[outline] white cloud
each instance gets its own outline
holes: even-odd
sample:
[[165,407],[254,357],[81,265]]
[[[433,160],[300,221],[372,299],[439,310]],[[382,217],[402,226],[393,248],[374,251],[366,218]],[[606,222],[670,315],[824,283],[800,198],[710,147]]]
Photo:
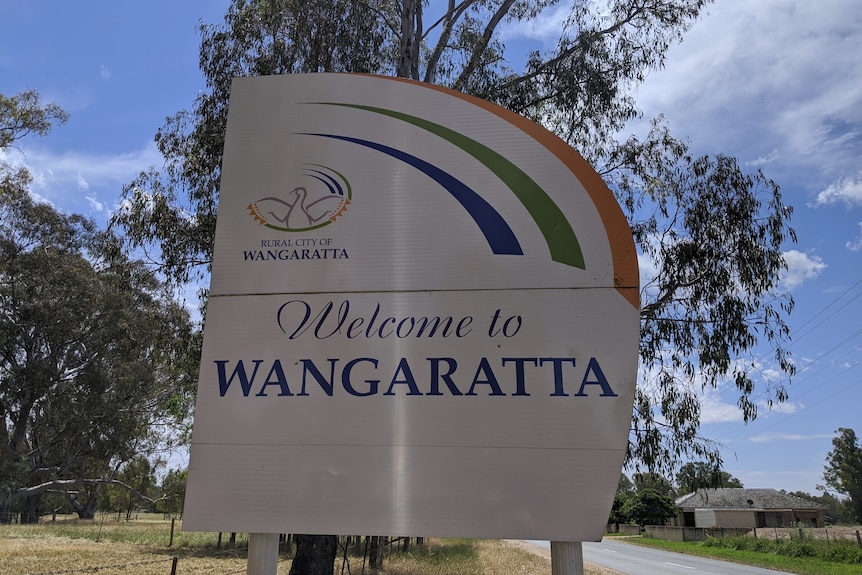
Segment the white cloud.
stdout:
[[108,209],[107,205],[96,198],[92,196],[88,195],[86,199],[90,206],[92,211],[98,213],[107,213]]
[[[736,477],[741,480],[747,488],[765,488],[784,489],[788,491],[802,491],[811,492],[818,483],[822,481],[821,474],[823,468],[813,468],[809,465],[802,465],[800,469],[770,469],[766,471],[746,471],[742,469],[727,469]],[[790,457],[791,462],[795,461]]]
[[153,144],[148,144],[143,149],[125,154],[112,155],[74,151],[58,152],[40,147],[28,148],[22,154],[8,155],[8,161],[15,165],[26,167],[33,177],[32,191],[46,197],[57,198],[75,194],[80,190],[90,191],[107,188],[112,197],[118,196],[121,188],[130,181],[141,171],[153,165],[161,164],[162,158]]
[[816,278],[827,266],[819,256],[806,254],[797,250],[790,250],[782,254],[788,267],[782,275],[781,281],[784,288],[791,290],[801,285],[804,281]]
[[849,241],[845,244],[846,248],[852,251],[858,251],[862,250],[862,222],[859,222],[860,234],[855,240]]
[[795,403],[787,401],[785,402],[780,402],[774,401],[771,406],[765,401],[761,401],[759,404],[759,413],[775,413],[787,415],[792,415],[805,408],[805,405],[800,403]]
[[772,150],[771,152],[764,156],[759,157],[752,161],[746,162],[747,165],[758,167],[771,163],[781,158],[781,153],[777,150]]
[[547,45],[555,44],[560,37],[564,23],[571,12],[572,2],[568,0],[543,11],[537,18],[527,21],[520,21],[503,24],[500,28],[501,36],[504,41],[516,39],[524,39],[538,41]]
[[862,205],[862,176],[858,176],[854,178],[842,178],[831,183],[826,189],[819,193],[816,199],[816,205],[820,206],[825,205],[833,205],[842,203],[850,207],[857,205]]
[[112,76],[112,74],[110,70],[104,65],[103,64],[100,68],[100,76],[105,80],[109,80]]
[[13,166],[27,168],[33,180],[29,188],[30,195],[37,201],[44,202],[63,212],[83,214],[100,221],[110,214],[123,188],[141,172],[152,166],[160,164],[164,161],[153,143],[137,151],[114,155],[77,151],[60,152],[39,146],[0,154],[0,161],[5,161]]
[[765,433],[749,437],[749,441],[755,443],[765,443],[779,441],[786,441],[793,442],[813,440],[828,439],[832,437],[832,434],[803,434],[781,433]]
[[729,1],[716,3],[670,53],[665,70],[654,73],[638,93],[638,101],[648,115],[666,112],[675,132],[691,137],[695,146],[709,145],[708,153],[723,152],[756,158],[751,164],[773,158],[787,168],[812,167],[831,179],[847,173],[847,165],[857,166],[862,152],[862,71],[858,64],[858,47],[862,42],[862,27],[853,24],[862,20],[862,4],[856,0],[832,0],[823,4],[802,0]]
[[701,412],[700,421],[701,425],[720,423],[737,423],[743,421],[743,414],[740,408],[736,404],[725,401],[717,390],[710,390],[705,392],[701,400]]

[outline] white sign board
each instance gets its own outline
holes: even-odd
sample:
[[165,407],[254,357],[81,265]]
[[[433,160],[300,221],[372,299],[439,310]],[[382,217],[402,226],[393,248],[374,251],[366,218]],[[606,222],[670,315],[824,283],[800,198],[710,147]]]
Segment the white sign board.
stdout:
[[238,78],[232,85],[213,264],[183,527],[189,530],[591,540],[600,539],[611,506],[627,444],[636,374],[639,327],[637,262],[630,230],[609,189],[576,152],[539,126],[492,104],[437,87],[389,78],[341,74]]

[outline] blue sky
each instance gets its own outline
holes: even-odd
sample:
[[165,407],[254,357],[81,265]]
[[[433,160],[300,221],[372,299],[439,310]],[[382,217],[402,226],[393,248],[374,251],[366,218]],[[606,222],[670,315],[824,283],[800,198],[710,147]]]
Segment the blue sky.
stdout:
[[[704,394],[703,433],[722,443],[726,469],[749,486],[815,492],[836,428],[851,427],[862,435],[862,64],[857,55],[862,42],[862,4],[856,0],[722,0],[671,50],[665,70],[652,74],[636,93],[646,117],[664,113],[674,134],[690,138],[695,153],[735,155],[749,170],[761,169],[781,185],[786,202],[796,208],[792,223],[798,234],[798,244],[785,246],[789,270],[783,282],[798,303],[790,321],[793,332],[792,352],[799,371],[789,388],[791,400],[770,410],[763,406],[755,423],[743,425],[733,394],[722,389]],[[220,22],[228,0],[151,0],[147,2],[0,0],[0,93],[8,95],[35,88],[45,101],[55,101],[72,115],[69,121],[45,138],[25,140],[4,159],[28,165],[35,177],[33,194],[64,211],[86,213],[103,223],[119,202],[121,188],[141,170],[161,163],[152,138],[167,116],[191,105],[197,92],[205,87],[197,65],[198,22]],[[559,29],[560,18],[550,9],[537,24],[505,28],[506,41],[517,47],[547,43]],[[766,378],[773,373],[765,350],[758,367]]]

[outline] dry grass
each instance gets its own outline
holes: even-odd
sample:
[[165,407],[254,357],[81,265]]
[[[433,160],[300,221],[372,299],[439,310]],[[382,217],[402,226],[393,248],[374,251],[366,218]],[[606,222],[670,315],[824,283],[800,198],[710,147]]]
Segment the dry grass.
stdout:
[[[173,548],[167,548],[171,523],[156,516],[140,516],[137,521],[128,522],[109,519],[93,522],[66,520],[36,525],[0,525],[0,575],[61,574],[73,575],[79,573],[138,575],[169,575],[173,557],[178,557],[177,574],[222,575],[246,573],[246,534],[238,534],[236,549],[215,549],[217,534],[182,533],[177,529]],[[551,575],[549,551],[517,542],[486,540],[452,540],[430,539],[424,547],[412,547],[407,553],[393,548],[386,556],[383,568],[377,571],[377,575]],[[287,552],[280,556],[278,575],[288,575],[291,553]],[[350,555],[349,569],[352,574],[362,573],[362,556]],[[587,563],[586,575],[611,575],[615,573]],[[335,573],[341,573],[343,559],[338,557]]]
[[406,553],[394,553],[385,560],[381,575],[530,575],[550,574],[550,560],[496,540],[443,540],[431,539],[427,545],[421,548],[415,548]]
[[[143,545],[105,541],[97,542],[84,539],[73,539],[65,537],[9,538],[3,537],[0,541],[0,575],[17,575],[51,573],[122,573],[128,575],[166,575],[170,573],[173,556],[179,557],[177,573],[213,574],[244,573],[246,565],[245,554],[236,551],[216,556],[201,555],[189,549],[156,549]],[[288,574],[289,566],[282,573]]]

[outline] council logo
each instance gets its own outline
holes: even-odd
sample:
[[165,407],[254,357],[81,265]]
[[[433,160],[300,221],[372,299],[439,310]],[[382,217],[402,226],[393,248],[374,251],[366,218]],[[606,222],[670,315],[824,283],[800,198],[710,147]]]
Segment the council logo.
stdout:
[[336,170],[319,164],[306,164],[301,177],[294,182],[287,182],[288,191],[281,196],[269,196],[257,200],[246,206],[250,214],[259,225],[275,230],[289,232],[303,232],[320,228],[335,222],[337,218],[344,214],[352,200],[352,189],[348,180]]

